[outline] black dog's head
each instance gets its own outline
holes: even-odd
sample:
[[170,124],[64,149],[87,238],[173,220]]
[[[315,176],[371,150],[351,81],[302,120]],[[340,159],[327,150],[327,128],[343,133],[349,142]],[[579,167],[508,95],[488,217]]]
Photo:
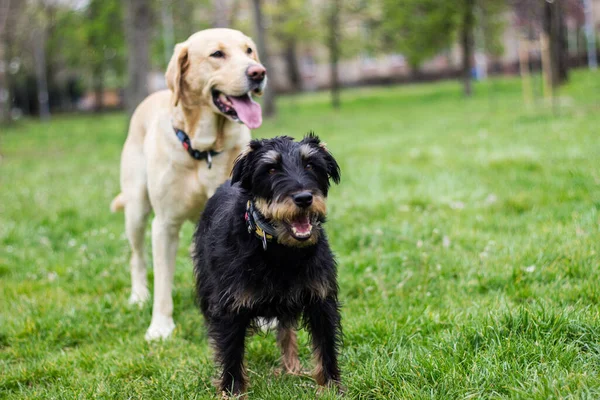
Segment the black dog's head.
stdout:
[[254,200],[256,208],[271,222],[276,229],[279,243],[289,246],[302,247],[316,243],[319,237],[320,225],[325,219],[326,211],[326,200],[331,180],[338,184],[340,179],[340,169],[335,159],[316,135],[309,133],[301,142],[295,142],[292,138],[284,136],[272,139],[254,140],[250,142],[246,151],[237,158],[232,173],[232,183],[239,182],[242,188],[250,193]]

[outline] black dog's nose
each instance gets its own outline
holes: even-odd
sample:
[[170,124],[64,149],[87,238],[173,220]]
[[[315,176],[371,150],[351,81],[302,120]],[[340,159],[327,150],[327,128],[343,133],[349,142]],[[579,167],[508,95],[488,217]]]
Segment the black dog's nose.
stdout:
[[304,208],[309,207],[312,203],[313,199],[313,195],[309,192],[305,191],[297,194],[293,196],[293,199],[296,205],[302,208]]

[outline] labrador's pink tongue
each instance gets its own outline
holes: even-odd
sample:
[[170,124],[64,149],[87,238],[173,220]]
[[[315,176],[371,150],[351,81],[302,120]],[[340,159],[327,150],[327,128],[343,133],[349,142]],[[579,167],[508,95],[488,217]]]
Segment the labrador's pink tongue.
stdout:
[[248,94],[241,96],[237,97],[233,96],[228,96],[239,118],[247,127],[251,129],[255,129],[261,126],[262,122],[262,112],[260,104],[259,104],[252,100]]

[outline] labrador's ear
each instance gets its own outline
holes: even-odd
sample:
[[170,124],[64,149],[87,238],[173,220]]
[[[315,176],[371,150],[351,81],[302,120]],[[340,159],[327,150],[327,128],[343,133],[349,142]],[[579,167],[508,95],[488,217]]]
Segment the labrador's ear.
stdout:
[[256,151],[262,147],[262,141],[254,139],[250,142],[242,153],[236,158],[231,174],[231,180],[232,184],[239,182],[241,187],[247,191],[251,191],[252,185],[252,173],[253,169],[252,166]]
[[168,65],[165,75],[167,86],[172,92],[172,104],[176,107],[183,95],[183,78],[189,67],[188,46],[186,42],[177,43],[172,57]]

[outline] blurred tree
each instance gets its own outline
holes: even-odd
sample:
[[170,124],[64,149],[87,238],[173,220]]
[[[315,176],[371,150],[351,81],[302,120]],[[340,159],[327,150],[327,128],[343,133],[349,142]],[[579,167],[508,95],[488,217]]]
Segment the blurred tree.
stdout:
[[37,30],[31,27],[37,26],[31,21],[36,21],[37,16],[36,12],[41,8],[41,4],[33,1],[25,2],[16,0],[5,1],[4,6],[11,6],[3,11],[9,11],[5,15],[4,38],[0,44],[5,50],[4,56],[6,84],[5,90],[6,100],[5,106],[8,110],[13,109],[20,109],[30,113],[38,112],[39,104],[37,100],[37,82],[34,72],[36,65],[34,57],[34,41],[38,39],[35,34]]
[[[378,47],[372,45],[373,39],[368,33],[373,25],[374,11],[379,9],[380,3],[369,0],[332,0],[313,10],[313,16],[320,15],[320,26],[316,27],[313,33],[315,38],[321,38],[329,51],[329,63],[331,98],[332,106],[337,109],[341,106],[340,93],[340,83],[338,65],[341,59],[356,57],[359,54],[363,54],[368,50],[373,50]],[[322,29],[323,24],[327,29]],[[321,29],[325,32],[320,34]]]
[[[252,0],[254,14],[255,36],[256,42],[262,63],[268,71],[271,71],[270,67],[269,56],[267,49],[264,25],[263,20],[263,13],[261,0]],[[272,116],[276,113],[275,100],[275,91],[273,86],[269,87],[268,84],[263,97],[263,112],[266,117]]]
[[126,0],[124,3],[125,27],[128,59],[127,68],[128,82],[126,92],[126,107],[130,116],[137,106],[149,93],[148,82],[148,75],[150,71],[150,44],[152,37],[153,13],[152,5],[150,0]]
[[339,49],[340,31],[339,23],[341,7],[340,0],[333,0],[327,13],[328,31],[327,39],[330,56],[330,74],[331,96],[332,105],[334,109],[340,109],[339,77],[338,64],[340,53]]
[[[437,54],[442,50],[449,47],[453,40],[453,31],[456,25],[455,18],[456,7],[454,3],[446,0],[382,0],[382,21],[381,26],[383,37],[383,41],[388,47],[402,54],[414,73],[418,73],[419,68],[424,61]],[[459,0],[463,1],[475,1],[473,0]]]
[[86,41],[88,46],[87,53],[89,55],[87,59],[92,75],[92,79],[95,96],[95,110],[100,111],[103,107],[103,96],[105,84],[105,74],[107,69],[111,67],[114,71],[122,72],[122,61],[119,57],[123,54],[124,42],[124,37],[123,30],[113,28],[116,26],[121,27],[123,23],[121,4],[119,0],[91,0],[87,9],[87,18],[86,23],[82,25],[84,29]]
[[35,72],[37,84],[37,97],[39,108],[39,113],[40,119],[45,120],[49,119],[50,115],[46,55],[46,48],[48,33],[48,27],[51,20],[49,7],[42,1],[32,1],[29,10],[29,16],[35,28],[32,31],[33,56],[35,63]]
[[64,110],[73,109],[76,99],[69,95],[69,82],[75,76],[81,78],[90,76],[91,67],[90,63],[94,55],[90,53],[97,50],[89,45],[86,35],[86,31],[88,27],[88,20],[84,9],[76,10],[66,7],[53,7],[51,22],[48,31],[48,38],[45,51],[48,62],[47,73],[49,80],[50,107],[59,107]]
[[269,31],[270,37],[283,51],[283,59],[285,60],[287,73],[289,82],[293,91],[301,90],[302,86],[301,76],[297,58],[298,44],[307,43],[317,38],[316,30],[311,13],[310,3],[304,0],[281,0],[279,1],[273,1],[265,4],[265,14],[272,22]]
[[46,117],[49,111],[55,109],[72,110],[86,87],[95,88],[98,96],[105,85],[121,87],[125,68],[124,37],[122,27],[122,9],[118,0],[89,0],[76,7],[73,2],[50,0],[32,0],[28,1],[10,0],[10,11],[2,43],[6,47],[7,85],[15,111],[21,110],[25,113],[40,113]]
[[163,37],[163,42],[164,64],[167,65],[172,55],[175,44],[174,31],[173,15],[173,11],[172,2],[161,1],[160,6]]
[[462,49],[462,73],[464,88],[464,93],[467,97],[472,95],[472,87],[471,83],[472,79],[472,66],[474,51],[475,8],[476,0],[461,0],[458,4],[459,15],[460,21],[459,26],[460,42]]
[[[150,55],[150,62],[152,66],[160,70],[165,70],[173,53],[175,43],[185,41],[189,36],[198,31],[209,28],[214,27],[214,7],[217,0],[151,0],[153,9],[158,16],[160,13],[160,33],[153,34],[151,38]],[[230,18],[233,12],[232,7],[238,1],[232,2],[225,0],[220,0],[226,5],[225,10]]]
[[477,25],[482,37],[482,43],[476,44],[479,50],[493,56],[500,56],[504,52],[503,41],[503,37],[507,24],[506,13],[509,9],[506,3],[502,1],[494,1],[488,0],[477,2],[476,19]]
[[543,13],[543,33],[547,38],[549,44],[550,56],[550,81],[552,86],[556,87],[568,80],[568,53],[567,34],[563,3],[559,0],[553,1],[545,1]]
[[214,13],[213,20],[213,28],[225,28],[229,27],[228,14],[227,5],[225,0],[213,0],[213,9]]
[[238,19],[238,12],[240,8],[240,0],[232,0],[231,2],[230,11],[228,15],[228,26],[231,27],[235,26],[235,24]]
[[497,0],[458,0],[453,2],[445,0],[382,0],[382,10],[380,27],[384,43],[403,54],[412,70],[416,73],[423,62],[451,46],[457,38],[462,50],[461,71],[465,95],[470,96],[472,92],[472,70],[475,48],[475,28],[480,27],[484,34],[485,38],[483,51],[496,55],[502,52],[500,40],[503,33],[503,23],[502,14],[505,9],[505,3]]
[[7,32],[7,28],[9,24],[9,15],[11,12],[11,0],[0,0],[0,123],[9,123],[11,120],[10,116],[11,100],[9,76],[9,66],[10,62],[9,47],[9,36]]
[[[211,12],[212,3],[218,0],[172,0],[173,6],[172,5],[173,12],[175,39],[176,43],[186,40],[191,35],[197,31],[211,27],[213,14]],[[160,0],[162,1],[171,2],[171,0]]]
[[598,65],[596,43],[596,36],[594,24],[594,18],[593,5],[592,0],[583,0],[584,13],[585,17],[585,32],[586,36],[588,61],[588,65],[591,70],[598,70]]
[[480,50],[496,55],[502,52],[502,47],[500,43],[500,39],[504,30],[504,19],[501,17],[506,9],[506,3],[496,0],[461,0],[453,3],[457,17],[457,29],[462,52],[461,74],[463,79],[464,92],[465,96],[472,96],[472,81],[475,46],[474,34],[477,27],[482,27],[485,37],[485,46]]
[[510,0],[509,4],[513,8],[521,26],[523,26],[526,34],[530,39],[540,36],[544,42],[548,43],[550,55],[548,77],[549,84],[555,87],[566,81],[568,77],[568,34],[565,23],[567,15],[580,25],[584,22],[584,8],[581,0],[556,0],[552,1],[542,0]]

